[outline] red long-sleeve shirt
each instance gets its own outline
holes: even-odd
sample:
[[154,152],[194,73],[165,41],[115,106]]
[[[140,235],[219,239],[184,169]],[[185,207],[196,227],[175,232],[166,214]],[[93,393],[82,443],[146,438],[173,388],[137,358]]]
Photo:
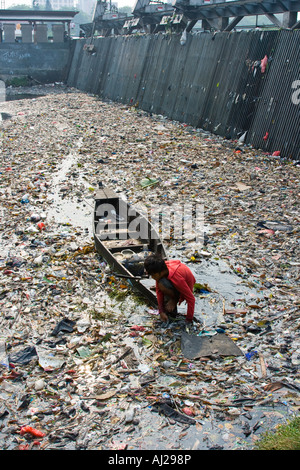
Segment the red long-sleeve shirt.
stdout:
[[[194,314],[195,302],[195,298],[193,293],[193,289],[195,282],[195,278],[191,270],[186,265],[182,263],[178,260],[170,260],[166,262],[169,272],[167,279],[169,279],[180,294],[179,303],[180,304],[185,300],[187,303],[187,314],[186,319],[190,322],[193,318]],[[158,283],[156,281],[156,292],[159,310],[160,313],[164,311],[164,297],[163,293],[159,290]]]

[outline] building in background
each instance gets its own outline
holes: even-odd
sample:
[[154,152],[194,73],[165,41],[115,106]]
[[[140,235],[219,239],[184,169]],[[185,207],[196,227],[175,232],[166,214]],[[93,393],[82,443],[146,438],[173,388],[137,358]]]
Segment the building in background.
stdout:
[[97,1],[98,0],[75,0],[76,4],[76,7],[78,10],[88,14],[89,15],[94,13],[95,8]]
[[77,3],[73,0],[51,0],[51,5],[53,10],[59,10],[64,8],[66,10],[75,8],[76,5],[74,4]]
[[75,8],[85,13],[90,14],[92,13],[95,7],[96,1],[97,0],[42,0],[38,0],[33,3],[40,8],[49,8],[49,4],[51,4],[51,10],[60,10],[64,9],[67,10]]
[[50,4],[51,5],[51,9],[54,10],[59,10],[66,9],[66,10],[75,8],[77,3],[77,0],[39,0],[34,2],[35,6],[43,9],[47,7],[48,9]]

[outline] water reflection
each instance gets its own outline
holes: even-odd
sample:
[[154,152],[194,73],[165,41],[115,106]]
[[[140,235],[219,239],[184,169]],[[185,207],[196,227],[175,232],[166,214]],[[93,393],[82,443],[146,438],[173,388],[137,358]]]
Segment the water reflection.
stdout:
[[46,96],[47,95],[40,94],[22,93],[16,93],[10,94],[9,92],[7,93],[6,94],[6,99],[3,101],[14,101],[26,99],[37,99],[37,98]]

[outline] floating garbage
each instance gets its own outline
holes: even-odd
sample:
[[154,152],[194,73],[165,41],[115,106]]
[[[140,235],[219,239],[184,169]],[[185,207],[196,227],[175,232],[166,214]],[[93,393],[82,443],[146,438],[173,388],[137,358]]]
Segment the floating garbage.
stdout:
[[5,341],[1,341],[0,339],[0,365],[5,367],[8,368],[9,366],[9,364],[6,349],[6,345]]
[[29,364],[32,360],[37,358],[37,354],[36,349],[34,346],[28,346],[13,354],[9,354],[9,363],[16,364],[20,364],[25,365]]
[[67,318],[65,318],[59,322],[56,326],[51,333],[52,336],[56,336],[60,333],[69,333],[73,332],[75,323],[77,322],[71,320]]
[[[30,449],[41,439],[40,448],[47,450],[68,449],[72,450],[151,449],[173,450],[228,449],[249,449],[261,433],[280,424],[299,410],[299,385],[298,376],[300,360],[299,325],[299,166],[251,148],[244,143],[225,140],[206,131],[141,111],[126,105],[107,102],[61,85],[34,87],[32,92],[42,96],[37,100],[18,100],[2,103],[10,118],[1,122],[0,191],[0,306],[0,445],[3,450]],[[106,260],[100,258],[94,246],[92,220],[95,196],[99,180],[122,196],[133,208],[139,204],[147,211],[158,208],[158,217],[168,223],[168,231],[160,231],[169,257],[188,263],[195,276],[195,321],[187,333],[183,315],[186,305],[163,327],[156,309],[135,293],[127,279],[118,277]],[[171,209],[178,216],[186,205],[193,210],[182,218],[187,228],[201,205],[204,215],[201,239],[180,237]],[[127,239],[118,252],[133,249]],[[30,428],[44,435],[35,437]]]
[[196,421],[182,413],[176,410],[177,409],[173,406],[175,405],[171,406],[172,402],[170,401],[165,401],[161,402],[157,402],[152,405],[153,412],[157,412],[162,414],[180,423],[190,425],[195,425]]
[[42,369],[47,372],[51,372],[55,370],[57,370],[61,368],[65,362],[64,358],[59,357],[52,352],[44,349],[42,348],[38,348],[37,352],[38,358],[38,362]]
[[212,356],[212,357],[225,356],[241,356],[244,354],[239,347],[229,338],[224,334],[218,333],[215,335],[208,335],[199,337],[199,335],[193,335],[187,334],[183,331],[181,338],[181,344],[182,352],[185,358],[191,359],[195,359],[203,357],[207,357]]
[[42,438],[45,437],[46,434],[41,431],[30,426],[26,425],[27,426],[22,426],[21,430],[20,431],[20,435],[22,436],[28,433],[34,437]]

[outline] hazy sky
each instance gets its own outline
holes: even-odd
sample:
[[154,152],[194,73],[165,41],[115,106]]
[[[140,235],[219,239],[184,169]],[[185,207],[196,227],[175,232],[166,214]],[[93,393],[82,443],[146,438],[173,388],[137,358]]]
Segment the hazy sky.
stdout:
[[[32,0],[5,0],[5,6],[6,8],[11,7],[11,6],[20,4],[32,6]],[[133,7],[135,5],[136,1],[137,0],[114,0],[112,1],[118,3],[119,8],[120,7],[127,6]]]

